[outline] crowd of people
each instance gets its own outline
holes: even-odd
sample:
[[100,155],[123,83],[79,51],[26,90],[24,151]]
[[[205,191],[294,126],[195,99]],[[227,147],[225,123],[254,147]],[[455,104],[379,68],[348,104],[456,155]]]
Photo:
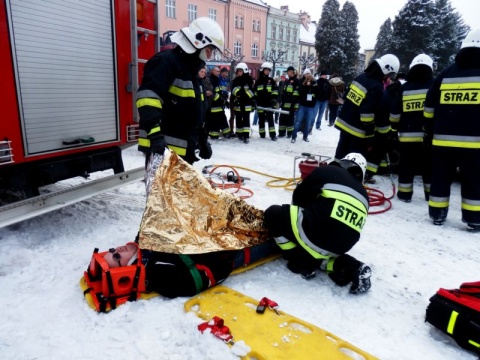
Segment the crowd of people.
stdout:
[[[261,67],[257,81],[253,80],[245,63],[236,64],[233,81],[228,80],[228,69],[213,68],[207,77],[205,64],[214,50],[223,51],[223,32],[216,22],[208,18],[200,18],[171,36],[177,47],[159,53],[147,62],[137,98],[141,129],[144,135],[138,145],[146,152],[147,164],[155,158],[162,160],[167,147],[189,163],[212,157],[212,149],[207,138],[230,137],[234,134],[245,143],[249,143],[252,111],[258,110],[259,137],[275,140],[287,136],[293,144],[301,131],[304,142],[314,127],[319,130],[324,113],[328,107],[328,124],[341,131],[333,162],[325,166],[318,167],[297,186],[293,193],[291,204],[272,205],[264,211],[264,225],[271,239],[253,251],[253,261],[279,250],[287,261],[288,268],[306,279],[312,278],[318,270],[325,271],[336,284],[343,286],[350,284],[349,293],[356,294],[367,292],[371,286],[371,268],[346,253],[358,242],[368,214],[369,200],[363,181],[371,179],[392,142],[398,142],[400,155],[398,199],[408,202],[412,199],[414,176],[421,173],[424,181],[425,195],[434,224],[442,225],[447,217],[451,183],[459,170],[462,188],[462,217],[470,229],[480,230],[480,127],[476,121],[480,114],[480,30],[471,31],[464,40],[452,66],[444,70],[434,79],[434,62],[427,54],[420,54],[412,59],[407,76],[399,74],[400,64],[396,55],[386,54],[375,59],[364,71],[347,86],[338,74],[329,75],[322,70],[316,80],[307,68],[299,79],[293,66],[289,67],[283,79],[277,83],[270,75],[272,64],[265,62]],[[133,242],[107,252],[105,258],[111,268],[131,265],[140,261],[145,267],[148,288],[168,297],[193,295],[224,280],[234,268],[245,264],[244,250],[217,252],[195,255],[154,252],[146,250],[138,258],[138,244]],[[283,109],[278,118],[278,134],[273,113],[264,109]],[[225,112],[227,105],[233,117],[228,121]]]

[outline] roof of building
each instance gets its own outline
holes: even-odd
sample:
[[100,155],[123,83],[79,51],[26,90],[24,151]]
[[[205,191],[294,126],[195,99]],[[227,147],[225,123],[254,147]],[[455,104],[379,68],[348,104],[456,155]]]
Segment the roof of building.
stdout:
[[246,0],[244,1],[249,2],[257,5],[264,6],[266,7],[267,5],[266,3],[260,0]]
[[315,35],[317,27],[317,24],[311,21],[311,19],[309,15],[305,13],[301,14],[300,15],[301,20],[300,31],[300,42],[308,43],[310,44],[314,44],[315,42]]

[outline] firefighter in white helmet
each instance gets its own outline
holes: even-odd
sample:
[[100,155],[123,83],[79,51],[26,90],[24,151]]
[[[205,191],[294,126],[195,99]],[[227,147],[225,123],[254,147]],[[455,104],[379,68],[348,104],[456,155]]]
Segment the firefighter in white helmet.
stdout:
[[245,143],[249,143],[250,133],[250,113],[254,110],[255,104],[253,88],[253,80],[249,73],[248,66],[244,63],[239,63],[235,68],[235,77],[232,82],[231,101],[234,105],[233,110],[235,113],[236,129],[236,133],[239,139]]
[[394,101],[390,114],[390,118],[392,129],[397,132],[399,141],[398,146],[399,155],[398,176],[398,189],[397,196],[401,201],[408,202],[412,200],[414,185],[414,179],[415,175],[422,175],[425,199],[428,201],[430,186],[430,158],[431,154],[423,145],[423,131],[425,124],[425,119],[423,115],[424,105],[426,95],[433,82],[433,61],[431,57],[426,54],[419,54],[411,62],[409,71],[406,78],[407,82],[401,86],[399,94]]
[[342,159],[347,154],[351,152],[357,152],[366,156],[369,145],[374,142],[375,130],[380,133],[390,131],[387,118],[387,127],[376,123],[376,113],[379,108],[383,94],[383,80],[396,74],[399,70],[400,65],[397,56],[390,54],[386,54],[379,58],[374,60],[366,69],[363,74],[359,75],[351,84],[345,97],[344,102],[335,122],[335,127],[340,130],[340,136],[335,155],[336,160]]
[[209,159],[213,153],[208,140],[208,136],[204,128],[204,101],[203,90],[197,78],[198,71],[205,66],[205,61],[209,59],[215,50],[223,52],[224,48],[224,34],[219,24],[206,16],[193,20],[190,25],[173,34],[170,39],[178,45],[174,48],[160,52],[155,55],[146,63],[142,80],[136,98],[136,103],[140,117],[140,130],[145,136],[139,138],[139,149],[147,153],[147,163],[151,153],[163,155],[166,146],[191,164],[198,160],[196,153],[199,149],[199,156],[204,159]]
[[480,232],[480,84],[480,28],[469,32],[463,41],[460,49],[455,58],[455,63],[445,69],[438,75],[426,96],[424,114],[427,119],[424,141],[426,146],[432,148],[432,176],[429,200],[429,214],[435,225],[442,225],[446,219],[449,207],[450,189],[452,182],[457,175],[457,169],[460,169],[462,221],[472,230]]
[[[254,88],[255,99],[258,106],[268,108],[278,108],[278,88],[274,79],[270,76],[273,66],[271,62],[264,62],[261,66],[258,78],[255,83]],[[269,136],[272,141],[276,141],[277,139],[273,113],[268,111],[257,109],[259,120],[258,124],[259,126],[259,133],[261,138],[266,138],[265,123],[267,122]]]
[[368,196],[363,184],[366,165],[366,159],[359,153],[350,153],[340,160],[314,169],[298,186],[293,193],[292,204],[274,205],[266,209],[264,224],[280,248],[290,270],[301,275],[306,279],[314,277],[317,269],[325,271],[336,284],[343,286],[350,284],[350,293],[357,294],[366,292],[371,286],[371,268],[346,253],[358,242],[368,214],[369,204]]

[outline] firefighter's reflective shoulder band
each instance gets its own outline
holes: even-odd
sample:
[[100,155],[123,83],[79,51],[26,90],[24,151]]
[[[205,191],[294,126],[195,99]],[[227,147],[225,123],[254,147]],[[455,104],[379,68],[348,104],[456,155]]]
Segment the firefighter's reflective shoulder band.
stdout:
[[427,308],[425,321],[428,322],[450,336],[462,347],[466,349],[480,354],[480,281],[471,283],[463,283],[459,289],[449,290],[441,288],[430,299],[430,303]]
[[110,268],[103,256],[109,251],[99,252],[95,249],[88,268],[84,273],[84,278],[88,288],[84,291],[84,295],[89,293],[95,306],[96,311],[101,312],[106,312],[128,301],[134,301],[140,298],[141,293],[145,291],[145,268],[141,261],[141,250],[138,248],[137,259],[137,264],[114,268]]

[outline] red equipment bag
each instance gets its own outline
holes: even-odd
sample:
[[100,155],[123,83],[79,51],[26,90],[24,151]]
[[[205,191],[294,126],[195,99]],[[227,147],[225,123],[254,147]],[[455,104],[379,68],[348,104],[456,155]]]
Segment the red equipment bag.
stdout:
[[107,252],[98,252],[97,247],[93,253],[91,261],[88,268],[84,273],[84,278],[88,287],[84,291],[84,295],[90,294],[96,311],[101,312],[106,312],[128,301],[135,301],[141,297],[141,293],[145,291],[145,268],[141,261],[141,250],[138,248],[137,257],[138,261],[136,264],[114,268],[110,268],[104,257]]
[[463,283],[459,289],[449,290],[440,288],[435,295],[430,298],[430,303],[427,308],[425,321],[428,322],[450,336],[462,347],[466,349],[480,354],[480,280],[479,282]]

